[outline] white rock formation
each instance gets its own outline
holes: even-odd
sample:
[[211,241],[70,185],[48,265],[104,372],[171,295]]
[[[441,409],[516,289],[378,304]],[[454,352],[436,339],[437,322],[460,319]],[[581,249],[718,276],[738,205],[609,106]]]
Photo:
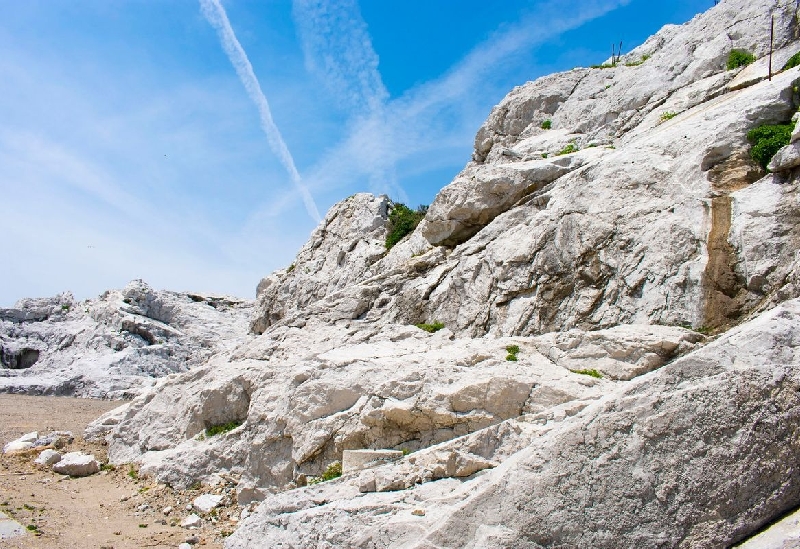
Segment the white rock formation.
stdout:
[[53,464],[52,470],[57,473],[78,477],[88,476],[97,473],[100,469],[100,465],[93,455],[80,452],[70,452],[63,455],[60,460]]
[[[460,482],[445,480],[424,483],[405,490],[364,495],[362,476],[353,476],[268,497],[225,544],[227,549],[271,546],[312,547],[323,535],[327,547],[365,547],[450,548],[473,547],[511,548],[556,546],[579,547],[725,547],[740,540],[800,501],[800,477],[793,473],[800,449],[790,442],[800,434],[800,355],[782,342],[800,340],[800,300],[793,300],[726,334],[718,340],[654,372],[620,385],[575,415],[540,425],[538,433],[531,431],[526,444],[494,468]],[[375,470],[385,478],[403,462]]]
[[210,355],[232,349],[246,334],[252,303],[234,298],[153,290],[142,281],[133,281],[123,289],[106,292],[96,300],[76,302],[69,293],[50,299],[23,299],[11,309],[0,309],[0,392],[86,396],[98,398],[128,398],[154,383],[155,378],[186,370],[204,362]]

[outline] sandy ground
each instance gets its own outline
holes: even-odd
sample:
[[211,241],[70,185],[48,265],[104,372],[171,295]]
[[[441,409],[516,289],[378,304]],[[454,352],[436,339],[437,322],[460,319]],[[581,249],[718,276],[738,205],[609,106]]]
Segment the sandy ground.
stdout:
[[[221,548],[224,537],[235,529],[239,511],[232,486],[179,491],[141,479],[129,466],[109,468],[89,477],[74,478],[54,473],[46,467],[34,465],[38,451],[11,455],[0,454],[0,510],[26,527],[27,533],[23,537],[0,541],[1,549],[64,548],[99,548],[103,549],[176,548],[185,541],[206,549]],[[37,431],[42,435],[54,430],[70,430],[76,441],[59,451],[63,452],[80,450],[94,455],[103,464],[107,459],[106,447],[101,444],[85,442],[82,437],[84,427],[95,418],[121,403],[57,397],[35,397],[0,394],[0,446],[28,432]],[[200,493],[215,493],[225,496],[225,505],[204,516],[201,528],[188,530],[180,527],[180,522],[192,512],[186,508]],[[163,513],[166,507],[174,508],[167,514]]]

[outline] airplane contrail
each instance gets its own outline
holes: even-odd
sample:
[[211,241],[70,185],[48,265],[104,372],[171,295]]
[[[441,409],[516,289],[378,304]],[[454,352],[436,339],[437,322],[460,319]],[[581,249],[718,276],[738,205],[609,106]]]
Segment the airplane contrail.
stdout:
[[268,101],[261,88],[246,53],[237,39],[228,19],[224,9],[218,0],[200,0],[200,4],[203,15],[216,30],[219,36],[222,46],[247,92],[259,112],[261,126],[268,140],[271,149],[277,156],[289,174],[293,183],[302,196],[308,214],[318,223],[322,220],[314,200],[308,189],[304,184],[297,170],[292,156],[279,130],[273,120]]

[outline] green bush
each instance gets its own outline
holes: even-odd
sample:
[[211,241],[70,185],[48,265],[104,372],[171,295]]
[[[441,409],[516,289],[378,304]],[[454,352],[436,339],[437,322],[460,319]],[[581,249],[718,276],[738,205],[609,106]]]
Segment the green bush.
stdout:
[[594,369],[582,369],[580,370],[573,370],[573,373],[590,376],[591,377],[598,378],[598,379],[603,377],[601,373],[598,370]]
[[800,65],[800,52],[798,52],[791,57],[789,59],[783,67],[783,70],[787,70],[795,67]]
[[747,134],[747,138],[752,144],[750,153],[753,160],[765,169],[774,155],[784,146],[789,144],[792,132],[794,128],[794,124],[779,124],[777,125],[762,125],[750,130]]
[[416,327],[430,333],[434,333],[444,328],[446,326],[442,323],[437,321],[433,321],[435,322],[430,324],[426,323],[416,324]]
[[403,238],[414,230],[425,215],[428,207],[423,205],[419,206],[416,210],[412,210],[402,203],[395,203],[392,207],[389,216],[388,231],[385,242],[386,249],[389,250]]
[[559,156],[573,153],[579,150],[574,143],[569,143],[560,151],[555,156]]
[[754,62],[756,59],[754,55],[744,50],[734,49],[729,54],[727,62],[727,70],[731,70],[748,65]]
[[307,482],[310,485],[318,484],[322,482],[328,481],[342,476],[342,465],[340,461],[336,461],[328,465],[326,469],[320,477],[310,477]]
[[235,420],[226,423],[212,426],[206,429],[205,433],[207,437],[211,437],[220,434],[228,432],[242,425],[242,421],[235,421]]
[[669,111],[665,112],[663,112],[660,117],[661,121],[666,121],[671,119],[678,115],[677,114],[677,113]]
[[552,128],[552,121],[548,119],[548,120],[543,121],[541,125],[541,129],[548,130]]
[[508,361],[517,361],[518,357],[517,356],[520,350],[519,345],[510,345],[506,347],[507,354],[506,359]]

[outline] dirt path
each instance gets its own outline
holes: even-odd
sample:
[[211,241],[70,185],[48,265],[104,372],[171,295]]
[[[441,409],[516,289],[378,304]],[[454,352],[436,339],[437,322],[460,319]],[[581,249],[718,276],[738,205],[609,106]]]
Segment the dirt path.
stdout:
[[[136,549],[146,547],[173,548],[186,541],[208,549],[221,548],[223,537],[235,529],[238,512],[231,487],[206,487],[196,490],[178,491],[140,479],[128,468],[107,469],[89,477],[73,478],[55,473],[32,462],[39,452],[0,456],[0,510],[21,523],[28,530],[25,536],[0,542],[3,549],[76,548]],[[37,431],[41,434],[56,430],[68,430],[73,432],[76,441],[59,451],[82,451],[93,454],[102,464],[107,460],[106,447],[100,444],[83,442],[82,435],[85,424],[121,403],[56,397],[34,397],[0,394],[0,446],[28,432]],[[214,493],[223,495],[227,504],[204,517],[201,528],[189,530],[180,527],[180,522],[192,512],[186,508],[200,493]],[[173,510],[167,514],[162,511],[170,506]]]

